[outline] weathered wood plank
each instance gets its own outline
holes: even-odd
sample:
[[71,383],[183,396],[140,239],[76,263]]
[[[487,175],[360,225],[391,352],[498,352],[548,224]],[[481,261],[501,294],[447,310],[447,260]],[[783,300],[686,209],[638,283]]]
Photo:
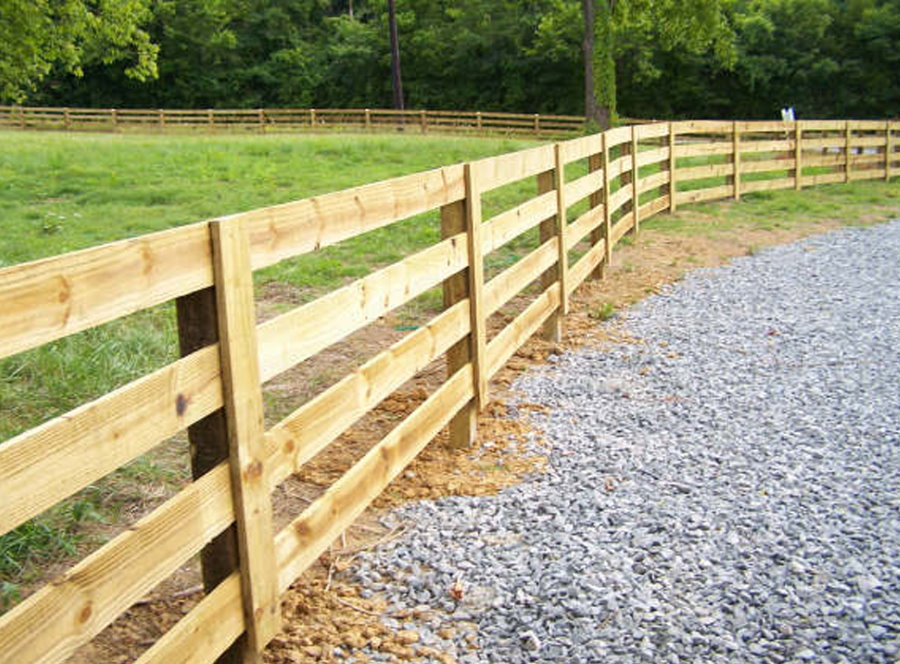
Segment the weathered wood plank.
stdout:
[[266,381],[336,342],[356,330],[440,283],[466,266],[466,239],[460,234],[430,247],[399,262],[386,267],[331,293],[264,323],[259,327],[260,369],[262,380]]
[[9,356],[161,303],[212,284],[211,256],[207,224],[200,223],[0,269],[0,358]]
[[[678,177],[679,181],[686,181],[711,177],[722,177],[734,174],[735,163],[724,163],[722,164],[712,164],[682,168],[678,169]],[[747,162],[742,162],[742,170],[747,164]]]
[[643,218],[648,218],[664,210],[669,207],[668,195],[665,195],[648,202],[641,206],[641,214]]
[[264,445],[264,415],[258,359],[259,355],[249,240],[246,228],[240,220],[211,222],[212,235],[224,407],[228,426],[229,456],[240,560],[241,584],[248,638],[245,661],[258,661],[252,654],[261,652],[280,628],[280,608],[273,549],[274,536],[268,474],[270,470]]
[[632,229],[634,225],[633,220],[634,220],[633,211],[628,211],[616,222],[612,229],[611,241],[612,241],[614,247],[628,231]]
[[474,372],[471,365],[467,365],[436,390],[430,397],[371,450],[296,519],[279,533],[276,539],[276,550],[279,563],[279,587],[283,591],[324,552],[327,548],[415,457],[465,403],[473,397]]
[[557,143],[555,151],[556,162],[554,187],[556,191],[557,209],[555,228],[558,241],[558,276],[560,292],[560,316],[565,316],[569,313],[568,290],[567,286],[568,274],[568,247],[567,238],[568,222],[567,215],[568,205],[565,193],[565,170],[559,145]]
[[885,168],[874,168],[856,171],[850,172],[850,180],[852,181],[868,179],[876,179],[883,178],[885,174]]
[[229,469],[224,463],[196,482],[192,483],[167,502],[0,618],[0,651],[8,662],[51,664],[63,661],[82,645],[89,641],[120,614],[200,550],[203,545],[233,522]]
[[741,144],[742,153],[746,154],[762,152],[791,152],[794,148],[794,143],[793,139],[764,140],[750,140],[744,139]]
[[[560,342],[562,335],[562,326],[561,315],[558,311],[547,319],[543,331],[543,337],[548,341]],[[539,242],[544,243],[554,238],[558,239],[557,230],[558,216],[554,215],[542,222],[539,228]],[[558,284],[560,277],[560,263],[556,261],[540,275],[541,289],[551,288]],[[555,174],[552,170],[544,173],[539,174],[537,180],[538,192],[555,192]],[[559,251],[560,246],[557,241],[556,245]]]
[[4,496],[0,516],[0,533],[6,532],[151,449],[160,442],[221,407],[222,403],[217,346],[197,352],[14,438],[0,445],[0,495]]

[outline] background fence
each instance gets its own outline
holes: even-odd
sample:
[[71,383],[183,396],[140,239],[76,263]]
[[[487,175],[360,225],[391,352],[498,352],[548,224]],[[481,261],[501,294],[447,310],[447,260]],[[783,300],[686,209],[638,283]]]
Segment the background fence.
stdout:
[[[870,178],[890,178],[898,165],[897,139],[900,123],[823,121],[789,123],[697,121],[640,125],[411,175],[330,194],[168,230],[0,270],[0,357],[7,357],[167,301],[177,303],[181,359],[0,445],[0,533],[5,533],[186,428],[196,449],[192,482],[179,493],[0,618],[0,649],[6,662],[61,662],[187,561],[202,552],[206,593],[198,605],[138,659],[139,663],[212,662],[236,642],[252,658],[279,629],[279,596],[445,426],[453,446],[471,442],[477,411],[490,401],[489,380],[542,325],[546,336],[557,337],[571,292],[609,262],[616,242],[650,216],[690,202],[740,196],[745,193]],[[264,323],[256,324],[252,275],[255,270],[432,210],[440,210],[442,241]],[[431,288],[443,285],[445,310],[265,431],[261,384]],[[443,354],[447,359],[447,378],[424,402],[283,529],[273,531],[271,491],[406,381]],[[535,226],[539,228],[538,247],[506,269],[486,280],[484,257]],[[523,179],[536,179],[536,196],[486,220],[482,213],[482,194]],[[531,301],[519,315],[489,339],[486,320],[513,297],[527,291]]]
[[578,134],[584,130],[584,117],[572,116],[472,111],[395,110],[379,109],[303,109],[183,110],[157,109],[153,110],[0,106],[0,128],[46,130],[99,131],[199,131],[207,132],[238,131],[272,132],[283,131],[350,130],[369,131],[402,130],[417,132],[538,135],[547,137]]

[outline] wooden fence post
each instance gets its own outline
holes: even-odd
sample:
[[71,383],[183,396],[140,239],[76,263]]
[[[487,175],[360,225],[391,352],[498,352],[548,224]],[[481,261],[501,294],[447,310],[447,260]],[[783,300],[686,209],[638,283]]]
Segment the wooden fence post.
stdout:
[[538,114],[534,114],[534,121],[533,128],[535,133],[538,134],[540,133],[540,115]]
[[636,125],[631,125],[631,153],[632,163],[631,176],[632,198],[633,228],[633,232],[636,236],[639,232],[640,218],[640,205],[638,165],[638,141]]
[[314,127],[316,124],[317,119],[316,116],[316,110],[313,108],[309,108],[310,127]]
[[420,110],[420,123],[422,134],[426,133],[427,129],[427,116],[425,110]]
[[481,193],[478,181],[478,174],[472,163],[466,163],[465,170],[466,216],[468,267],[466,271],[470,312],[471,330],[469,334],[473,371],[476,408],[480,411],[487,405],[489,398],[487,379],[486,336],[486,319],[483,302],[484,278],[482,241],[481,237],[482,215]]
[[795,166],[794,173],[795,185],[795,189],[798,190],[802,189],[802,121],[795,121],[795,148],[794,152]]
[[610,154],[607,137],[607,132],[602,132],[602,139],[603,161],[603,194],[604,216],[605,258],[605,268],[609,268],[611,264],[612,250],[611,231],[610,184],[611,179],[609,171],[610,161]]
[[364,111],[364,120],[365,128],[368,132],[371,128],[371,111],[367,107]]
[[735,201],[740,201],[741,197],[741,143],[740,136],[741,134],[738,121],[733,121],[733,159],[732,157],[734,171],[733,178],[733,196]]
[[64,119],[64,129],[67,131],[71,129],[70,110],[67,106],[63,109]]
[[477,110],[476,115],[476,128],[480,133],[483,127],[482,112]]
[[259,129],[260,133],[265,133],[265,111],[261,107],[258,111],[258,117]]
[[[588,157],[588,168],[589,172],[595,172],[600,171],[603,167],[603,157],[602,153],[593,154]],[[604,204],[603,195],[600,190],[592,193],[589,198],[589,208],[594,209]],[[606,231],[598,226],[591,231],[590,240],[591,245],[594,246],[604,239],[604,232]],[[591,278],[596,279],[602,279],[604,274],[604,268],[606,263],[602,262],[591,272]]]
[[166,124],[165,119],[165,111],[162,109],[158,109],[158,120],[159,126],[161,130],[164,129]]
[[233,499],[237,528],[241,581],[247,639],[244,661],[261,662],[260,653],[280,627],[280,611],[271,504],[268,479],[269,470],[265,465],[263,406],[259,372],[253,285],[248,237],[245,225],[238,220],[210,222],[213,248],[216,300],[225,415],[227,423]]
[[[548,318],[543,327],[543,338],[549,341],[557,342],[561,341],[561,318],[558,310]],[[559,214],[557,214],[541,222],[539,226],[539,244],[542,244],[555,237],[560,237],[557,230]],[[555,169],[537,174],[537,191],[539,195],[554,191],[556,183]],[[545,290],[560,281],[561,265],[558,257],[556,263],[545,271],[541,276],[541,288]]]
[[[675,124],[670,121],[668,138],[670,154],[669,155],[669,195],[670,199],[669,212],[673,213],[677,210],[676,177],[676,139]],[[739,178],[737,171],[735,176]]]
[[851,137],[852,131],[849,119],[848,121],[845,121],[845,146],[844,153],[845,159],[844,182],[849,182],[850,178],[851,164]]
[[18,107],[19,121],[20,129],[25,130],[27,125],[25,111],[24,107],[20,106]]
[[[210,287],[177,299],[176,304],[180,354],[184,357],[202,348],[218,342],[218,325],[215,288]],[[229,457],[228,427],[224,409],[220,409],[188,427],[192,479],[197,480]],[[237,525],[233,524],[202,549],[200,557],[204,591],[209,594],[238,567]],[[243,652],[246,648],[246,636],[242,636],[217,659],[217,664],[243,664]]]
[[207,109],[207,122],[209,127],[211,131],[214,130],[215,124],[215,117],[214,113],[212,109]]
[[[474,398],[460,410],[449,422],[449,446],[456,449],[470,447],[477,434],[476,426],[478,410]],[[467,218],[466,199],[441,207],[441,236],[445,239],[466,231]],[[470,296],[468,295],[468,268],[452,276],[443,282],[443,299],[445,310]],[[448,378],[452,376],[465,365],[472,361],[472,352],[471,335],[467,335],[451,347],[446,353],[447,373]]]
[[894,147],[892,137],[892,124],[890,120],[886,121],[885,134],[885,180],[890,182],[891,176],[892,160]]
[[117,132],[119,124],[118,110],[114,108],[110,109],[111,117],[113,132]]

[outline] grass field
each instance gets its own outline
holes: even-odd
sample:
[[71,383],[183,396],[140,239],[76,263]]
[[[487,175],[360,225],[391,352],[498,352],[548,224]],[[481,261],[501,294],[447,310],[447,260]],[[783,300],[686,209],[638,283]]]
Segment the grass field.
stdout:
[[[0,133],[0,212],[5,233],[0,234],[0,267],[230,213],[297,199],[452,163],[533,146],[533,141],[391,135],[265,136],[159,136],[14,133]],[[177,347],[172,305],[147,311],[4,360],[0,360],[0,442],[173,360]],[[810,190],[748,194],[742,204],[723,208],[714,203],[692,207],[697,214],[661,215],[642,224],[644,229],[690,236],[743,228],[786,228],[833,218],[870,222],[899,213],[900,185],[869,181]],[[63,505],[0,538],[0,606],[15,599],[18,586],[43,562],[73,553],[87,520],[116,520],[116,501],[109,498],[133,482],[177,480],[170,467],[149,454]],[[274,285],[290,289],[295,304],[434,242],[440,236],[436,212],[376,231],[302,258],[267,268],[257,276],[262,300]],[[504,187],[485,198],[486,217],[534,194],[534,181]],[[489,268],[507,264],[535,241],[534,232],[489,257]],[[439,306],[441,293],[437,289],[423,296],[419,304],[425,311]],[[578,165],[567,176],[578,176]],[[272,308],[283,306],[273,297]]]

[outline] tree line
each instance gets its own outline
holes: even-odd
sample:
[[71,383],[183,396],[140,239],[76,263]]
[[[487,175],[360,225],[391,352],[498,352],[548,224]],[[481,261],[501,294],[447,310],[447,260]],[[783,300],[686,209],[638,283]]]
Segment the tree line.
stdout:
[[778,117],[779,108],[793,106],[799,117],[895,117],[900,115],[900,0],[461,0],[234,0],[0,0],[0,101],[32,104],[127,108],[388,107],[396,104],[392,87],[389,4],[394,4],[405,107],[410,108],[495,110],[586,115],[603,126],[618,114],[651,118],[709,117],[754,119]]

